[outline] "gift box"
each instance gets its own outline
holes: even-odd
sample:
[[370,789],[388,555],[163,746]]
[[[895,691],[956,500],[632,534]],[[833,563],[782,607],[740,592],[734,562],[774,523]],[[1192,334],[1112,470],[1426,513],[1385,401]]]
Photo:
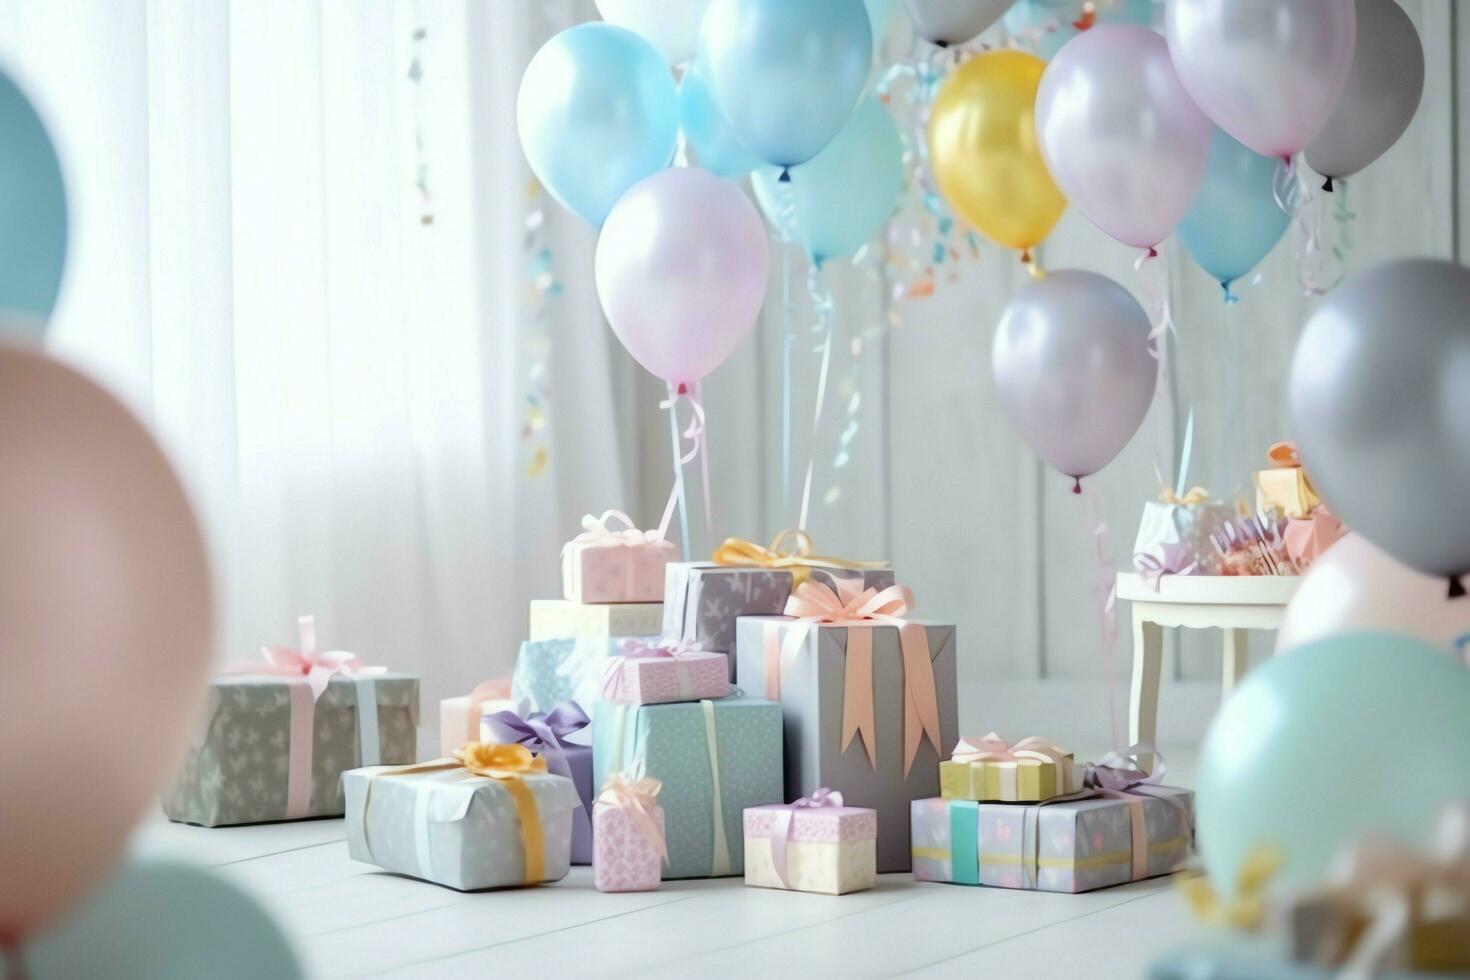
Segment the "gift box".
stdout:
[[793,589],[791,571],[721,566],[706,562],[678,562],[667,565],[662,637],[665,643],[686,649],[729,654],[734,649],[735,620],[742,615],[780,614]]
[[342,815],[344,806],[340,777],[343,771],[363,765],[408,763],[416,759],[419,678],[362,666],[357,657],[340,651],[317,652],[312,618],[302,617],[300,648],[267,647],[261,662],[232,665],[210,683],[200,727],[170,788],[163,795],[163,810],[169,819],[208,827]]
[[594,844],[593,871],[595,888],[605,892],[656,891],[661,881],[663,864],[667,857],[664,812],[655,799],[661,788],[661,782],[646,777],[628,778],[621,773],[612,773],[599,795],[594,808]]
[[781,705],[767,700],[733,696],[718,700],[634,706],[598,702],[593,711],[594,783],[602,786],[613,772],[640,772],[664,784],[658,800],[664,812],[668,859],[664,878],[716,877],[742,874],[744,866],[741,821],[745,807],[783,801]]
[[1310,517],[1288,519],[1282,538],[1287,553],[1298,568],[1303,571],[1324,552],[1349,532],[1324,505],[1316,508]]
[[662,644],[626,638],[620,645],[620,653],[607,662],[602,691],[602,700],[622,704],[651,704],[725,697],[729,692],[729,671],[727,654],[679,650]]
[[1295,443],[1279,442],[1270,447],[1267,455],[1272,467],[1255,472],[1256,500],[1257,511],[1269,512],[1278,511],[1288,518],[1304,518],[1310,515],[1321,502],[1306,471],[1302,467]]
[[583,637],[525,641],[521,644],[512,674],[511,699],[518,707],[527,711],[549,711],[558,704],[569,701],[585,706],[595,703],[601,696],[602,684],[609,658],[621,652],[621,641]]
[[482,735],[481,720],[483,714],[503,710],[515,711],[515,704],[511,697],[511,678],[505,677],[482,682],[468,695],[440,700],[440,755],[446,758],[466,742],[487,741]]
[[858,561],[817,555],[810,536],[804,530],[789,528],[778,533],[769,546],[763,547],[745,539],[729,538],[712,554],[714,564],[722,566],[788,571],[793,575],[793,588],[809,578],[836,591],[839,582],[855,582],[863,588],[873,588],[880,591],[894,585],[894,574],[888,562]]
[[659,635],[664,615],[662,602],[607,604],[578,603],[562,599],[549,600],[534,599],[529,602],[529,640],[534,641],[573,638],[605,641],[617,637]]
[[1218,573],[1218,556],[1211,542],[1211,534],[1231,517],[1230,507],[1208,500],[1207,492],[1196,486],[1182,496],[1169,489],[1164,490],[1160,500],[1145,502],[1135,542],[1133,564],[1138,571],[1155,584],[1164,574],[1188,574],[1209,575]]
[[1082,790],[1082,769],[1075,765],[1072,754],[1044,739],[1031,737],[1010,745],[993,732],[981,738],[963,738],[956,746],[950,760],[939,763],[941,796],[946,799],[1000,802],[1038,802]]
[[580,802],[572,817],[571,862],[575,865],[590,865],[593,855],[591,818],[592,794],[592,749],[590,745],[589,716],[574,702],[563,702],[548,712],[528,712],[524,715],[512,709],[491,710],[482,715],[478,741],[493,744],[515,744],[524,746],[545,761],[550,773],[572,780]]
[[1036,804],[992,803],[934,798],[912,803],[913,868],[915,880],[1075,893],[1171,873],[1190,855],[1193,841],[1192,793],[1183,789],[1155,785],[1144,795],[1055,800]]
[[747,808],[744,813],[745,883],[752,886],[838,895],[872,888],[876,875],[877,812],[869,808],[846,806],[842,794],[824,788],[791,804]]
[[472,743],[461,748],[454,757],[409,766],[356,769],[342,775],[347,804],[346,827],[349,856],[356,860],[464,891],[535,884],[562,879],[569,871],[572,813],[579,805],[571,780],[547,772],[545,762],[523,746]]
[[737,676],[744,689],[782,703],[787,750],[785,762],[786,786],[793,793],[809,794],[824,786],[841,786],[848,803],[876,810],[878,818],[877,866],[880,872],[909,870],[909,802],[940,794],[938,763],[957,738],[955,627],[951,625],[908,621],[908,591],[897,586],[877,593],[844,584],[842,596],[813,580],[802,584],[786,609],[796,617],[741,617],[737,629]]
[[[639,531],[628,516],[620,511],[608,510],[599,518],[589,514],[582,519],[583,532],[564,546],[562,553],[563,594],[566,600],[576,603],[652,603],[661,601],[665,582],[665,565],[676,557],[676,547],[657,531]],[[621,529],[609,525],[614,519],[622,524]]]

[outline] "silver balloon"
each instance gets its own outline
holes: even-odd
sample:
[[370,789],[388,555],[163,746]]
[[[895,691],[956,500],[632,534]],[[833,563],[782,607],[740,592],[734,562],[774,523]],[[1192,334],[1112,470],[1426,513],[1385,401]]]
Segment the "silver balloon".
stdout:
[[1440,260],[1416,259],[1385,264],[1334,289],[1308,320],[1294,356],[1290,386],[1291,405],[1301,456],[1321,495],[1343,521],[1408,566],[1451,580],[1451,595],[1463,594],[1458,577],[1470,571],[1470,319],[1470,269]]
[[1422,45],[1412,20],[1395,0],[1356,0],[1357,39],[1346,85],[1321,133],[1306,150],[1306,162],[1327,180],[1325,188],[1331,190],[1332,180],[1357,173],[1391,148],[1412,121],[1420,101],[1425,79],[1425,61]]
[[905,0],[906,7],[917,34],[926,40],[941,46],[964,43],[977,36],[1000,19],[1013,0]]
[[993,344],[992,365],[1002,407],[1021,437],[1049,464],[1066,475],[1079,479],[1100,470],[1120,452],[1144,421],[1155,391],[1158,365],[1149,348],[1150,321],[1144,310],[1128,291],[1109,278],[1089,271],[1060,269],[1017,290],[1002,317]]

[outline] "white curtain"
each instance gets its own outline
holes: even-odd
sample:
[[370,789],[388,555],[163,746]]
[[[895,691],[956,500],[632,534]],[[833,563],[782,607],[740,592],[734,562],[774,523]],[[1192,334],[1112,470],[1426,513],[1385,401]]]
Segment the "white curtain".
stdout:
[[[48,344],[55,353],[92,371],[151,421],[190,486],[213,547],[222,659],[252,656],[259,643],[293,640],[295,615],[316,613],[324,642],[394,668],[423,673],[425,706],[508,669],[524,631],[526,600],[558,592],[558,551],[584,511],[639,503],[643,449],[628,422],[636,402],[631,364],[610,343],[588,281],[593,233],[554,206],[545,207],[544,243],[565,290],[548,308],[549,353],[536,341],[527,218],[536,208],[514,132],[514,96],[525,61],[546,36],[590,12],[590,3],[310,0],[11,0],[0,8],[0,63],[35,97],[60,146],[71,196],[73,253]],[[552,398],[547,427],[526,434],[528,366],[544,356]],[[538,446],[546,451],[546,468],[529,475]]]

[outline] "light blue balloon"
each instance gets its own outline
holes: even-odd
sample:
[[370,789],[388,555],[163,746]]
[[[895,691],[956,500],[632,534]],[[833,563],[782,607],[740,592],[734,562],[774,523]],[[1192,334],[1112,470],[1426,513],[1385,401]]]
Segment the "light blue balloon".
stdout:
[[763,165],[763,161],[739,141],[713,102],[699,60],[691,61],[679,86],[680,120],[687,146],[698,165],[720,176],[734,178],[742,176]]
[[1196,262],[1224,287],[1227,299],[1231,299],[1230,284],[1248,272],[1268,254],[1284,234],[1290,219],[1276,201],[1273,185],[1279,161],[1255,153],[1216,126],[1206,172],[1194,202],[1176,229],[1179,239]]
[[[1011,35],[1024,41],[1036,41],[1035,53],[1044,60],[1050,60],[1065,43],[1081,32],[1074,26],[1083,14],[1083,3],[1079,0],[1018,0],[1004,15],[1003,22]],[[1107,0],[1096,5],[1096,23],[1125,24],[1152,26],[1154,19],[1154,0]]]
[[1422,844],[1443,804],[1470,799],[1470,767],[1465,760],[1470,741],[1470,671],[1446,655],[1402,634],[1343,634],[1279,655],[1254,670],[1226,701],[1207,732],[1198,767],[1197,840],[1214,889],[1226,895],[1235,895],[1241,863],[1259,846],[1274,850],[1285,861],[1270,887],[1290,888],[1320,880],[1340,850],[1366,833],[1379,832]]
[[698,58],[703,64],[711,94],[735,136],[766,163],[785,169],[812,159],[845,125],[864,89],[873,55],[872,32],[867,9],[856,0],[712,0],[702,23]]
[[633,32],[600,22],[587,22],[565,30],[550,39],[532,59],[523,76],[517,100],[517,124],[523,150],[535,175],[558,201],[594,226],[599,228],[617,199],[633,184],[670,164],[676,147],[678,127],[678,97],[672,74],[657,49]]
[[804,246],[815,262],[851,254],[867,243],[897,208],[904,184],[903,145],[897,126],[877,98],[869,96],[860,101],[847,124],[814,159],[790,170],[790,183],[782,183],[776,168],[763,168],[752,175],[752,185],[761,208],[783,236]]
[[40,337],[56,303],[64,271],[68,236],[68,209],[60,163],[44,125],[20,88],[6,75],[0,71],[0,333]]
[[265,977],[295,980],[304,975],[292,949],[279,928],[253,898],[212,871],[164,859],[131,860],[55,929],[20,951],[33,980],[59,980],[77,977],[107,977],[116,980],[192,980],[206,976],[215,980],[252,980]]

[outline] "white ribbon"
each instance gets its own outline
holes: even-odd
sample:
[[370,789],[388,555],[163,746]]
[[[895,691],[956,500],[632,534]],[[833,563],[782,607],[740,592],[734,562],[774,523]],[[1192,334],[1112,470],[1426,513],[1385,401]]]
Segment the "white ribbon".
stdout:
[[354,677],[356,687],[358,732],[360,747],[360,767],[376,766],[380,764],[380,741],[376,683],[372,678]]
[[732,871],[724,822],[718,765],[717,730],[713,701],[707,699],[700,702],[703,708],[705,721],[706,744],[709,754],[713,804],[712,809],[714,842],[710,877],[728,876]]

